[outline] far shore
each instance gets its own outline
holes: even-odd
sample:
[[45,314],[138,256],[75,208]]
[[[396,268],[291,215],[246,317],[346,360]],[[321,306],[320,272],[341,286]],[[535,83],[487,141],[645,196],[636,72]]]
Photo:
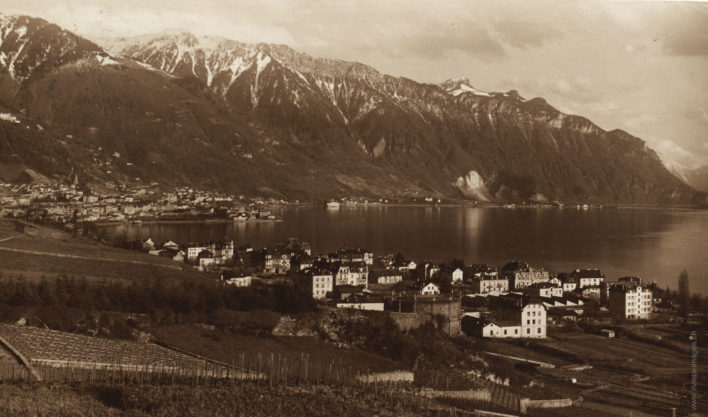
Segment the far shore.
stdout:
[[109,221],[93,222],[94,225],[103,227],[127,224],[186,224],[209,223],[219,224],[224,223],[246,224],[249,223],[267,223],[282,222],[282,219],[262,219],[242,220],[242,221],[226,219],[206,219],[184,220],[166,220],[152,219],[150,220],[131,220]]

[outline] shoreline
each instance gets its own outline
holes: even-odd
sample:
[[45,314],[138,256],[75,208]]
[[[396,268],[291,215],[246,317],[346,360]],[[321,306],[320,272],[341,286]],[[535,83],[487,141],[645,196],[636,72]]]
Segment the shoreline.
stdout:
[[92,222],[93,225],[101,227],[122,225],[129,224],[141,225],[148,224],[187,224],[210,223],[214,224],[231,223],[237,224],[260,223],[273,223],[282,222],[282,219],[276,219],[272,220],[264,219],[260,219],[237,221],[226,219],[201,219],[199,220],[142,220],[136,221],[132,220],[108,221]]

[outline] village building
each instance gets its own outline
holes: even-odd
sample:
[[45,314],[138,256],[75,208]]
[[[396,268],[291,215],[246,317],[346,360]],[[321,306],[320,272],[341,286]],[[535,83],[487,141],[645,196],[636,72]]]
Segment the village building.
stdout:
[[368,287],[368,273],[369,275],[368,267],[363,261],[358,263],[337,263],[333,265],[331,269],[335,278],[335,286],[347,285]]
[[443,268],[440,272],[442,278],[448,280],[453,284],[463,284],[464,272],[461,268]]
[[440,289],[435,283],[430,282],[423,286],[421,290],[421,295],[439,295],[441,294]]
[[563,291],[562,287],[554,285],[548,282],[544,282],[542,283],[536,283],[529,286],[523,289],[524,294],[533,297],[547,298],[558,297],[563,297]]
[[234,241],[217,241],[213,242],[209,242],[197,244],[191,244],[187,245],[187,260],[196,260],[199,255],[202,251],[207,250],[212,253],[212,257],[222,260],[233,258],[234,254]]
[[385,269],[371,270],[369,281],[370,283],[385,284],[397,284],[403,280],[403,273],[396,269],[390,268]]
[[609,291],[609,308],[612,313],[620,317],[628,319],[649,319],[653,310],[652,292],[649,288],[636,284],[631,281],[624,281],[610,286]]
[[290,262],[291,258],[289,253],[284,253],[275,248],[265,248],[250,253],[251,259],[254,265],[262,271],[264,275],[285,274],[290,270],[291,266]]
[[402,272],[409,271],[415,271],[417,268],[417,264],[413,261],[405,261],[396,267]]
[[176,243],[170,240],[162,244],[161,247],[168,250],[180,250],[180,246]]
[[473,279],[469,281],[472,293],[477,294],[488,294],[493,292],[500,293],[504,293],[509,291],[509,279],[498,276],[496,272],[485,272],[483,273],[476,273]]
[[429,280],[433,278],[437,277],[441,270],[440,266],[439,265],[430,263],[426,263],[422,265],[423,269],[423,276],[425,280]]
[[501,270],[501,275],[509,280],[511,289],[519,290],[536,283],[546,282],[550,279],[548,271],[541,269],[535,269],[529,266],[526,262],[514,261],[506,264]]
[[373,265],[374,257],[373,253],[363,249],[354,249],[346,248],[338,250],[334,255],[330,255],[331,260],[336,262],[351,263],[364,263],[367,265]]
[[567,273],[559,273],[557,278],[561,283],[563,292],[567,293],[575,291],[579,286],[579,279],[575,276],[571,274]]
[[542,304],[532,301],[527,297],[515,295],[511,297],[494,297],[490,304],[490,314],[483,318],[466,317],[462,324],[466,333],[489,338],[546,338],[547,316],[546,308]]
[[238,287],[247,287],[251,286],[252,282],[252,276],[247,274],[241,273],[237,273],[232,270],[224,270],[220,275],[220,279],[226,283],[226,284],[231,285]]
[[496,320],[490,320],[482,326],[481,336],[487,338],[521,338],[521,327],[519,323],[513,320],[502,321]]
[[590,286],[595,286],[599,287],[605,278],[604,274],[598,269],[575,269],[570,275],[577,279],[577,284],[579,288],[584,288]]
[[310,276],[312,283],[312,296],[316,299],[320,299],[325,297],[334,290],[334,278],[333,274],[329,271],[316,269],[310,271]]

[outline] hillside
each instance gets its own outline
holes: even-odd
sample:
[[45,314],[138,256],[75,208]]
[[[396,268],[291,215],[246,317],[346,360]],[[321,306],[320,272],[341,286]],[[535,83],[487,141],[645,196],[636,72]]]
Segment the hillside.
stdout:
[[705,165],[692,170],[688,170],[683,173],[686,183],[701,192],[708,193],[708,165]]
[[[126,184],[157,181],[166,186],[185,184],[240,193],[314,200],[351,195],[382,196],[440,196],[488,201],[572,201],[682,204],[694,202],[697,193],[670,174],[646,143],[623,131],[604,131],[585,118],[563,114],[540,98],[526,100],[513,91],[492,94],[474,89],[470,80],[452,80],[437,86],[383,74],[364,64],[309,57],[284,45],[248,44],[217,37],[198,37],[180,30],[126,39],[99,40],[105,50],[40,19],[4,16],[0,22],[1,53],[10,58],[0,61],[0,82],[11,87],[0,98],[0,110],[14,120],[0,120],[0,174],[6,180],[22,180],[27,167],[56,180],[65,180],[73,170],[88,182],[118,181]],[[52,150],[48,156],[30,142]]]
[[0,277],[5,278],[22,276],[25,280],[36,281],[46,278],[51,280],[62,274],[76,278],[81,278],[91,282],[101,282],[105,280],[122,283],[147,283],[163,280],[178,282],[182,280],[205,280],[206,275],[182,266],[167,258],[154,256],[106,246],[87,239],[75,238],[66,233],[34,225],[26,224],[23,231],[19,232],[15,229],[14,221],[0,219]]

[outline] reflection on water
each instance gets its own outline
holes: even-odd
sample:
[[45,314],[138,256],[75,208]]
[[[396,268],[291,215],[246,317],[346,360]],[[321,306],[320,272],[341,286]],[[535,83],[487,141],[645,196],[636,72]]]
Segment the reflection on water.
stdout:
[[378,253],[401,253],[416,260],[427,259],[443,262],[455,256],[469,262],[479,262],[499,265],[511,259],[521,259],[556,272],[579,267],[601,267],[610,279],[635,273],[648,281],[655,280],[662,285],[670,284],[674,288],[681,269],[688,269],[692,290],[708,294],[708,211],[656,209],[595,209],[587,210],[544,208],[529,208],[389,207],[375,206],[370,207],[342,207],[338,209],[306,208],[288,208],[281,211],[282,222],[191,223],[181,224],[124,224],[104,228],[110,236],[132,239],[151,237],[155,240],[174,240],[181,243],[213,239],[232,238],[239,244],[248,243],[261,247],[292,236],[310,242],[315,252],[327,252],[343,246],[365,247]]

